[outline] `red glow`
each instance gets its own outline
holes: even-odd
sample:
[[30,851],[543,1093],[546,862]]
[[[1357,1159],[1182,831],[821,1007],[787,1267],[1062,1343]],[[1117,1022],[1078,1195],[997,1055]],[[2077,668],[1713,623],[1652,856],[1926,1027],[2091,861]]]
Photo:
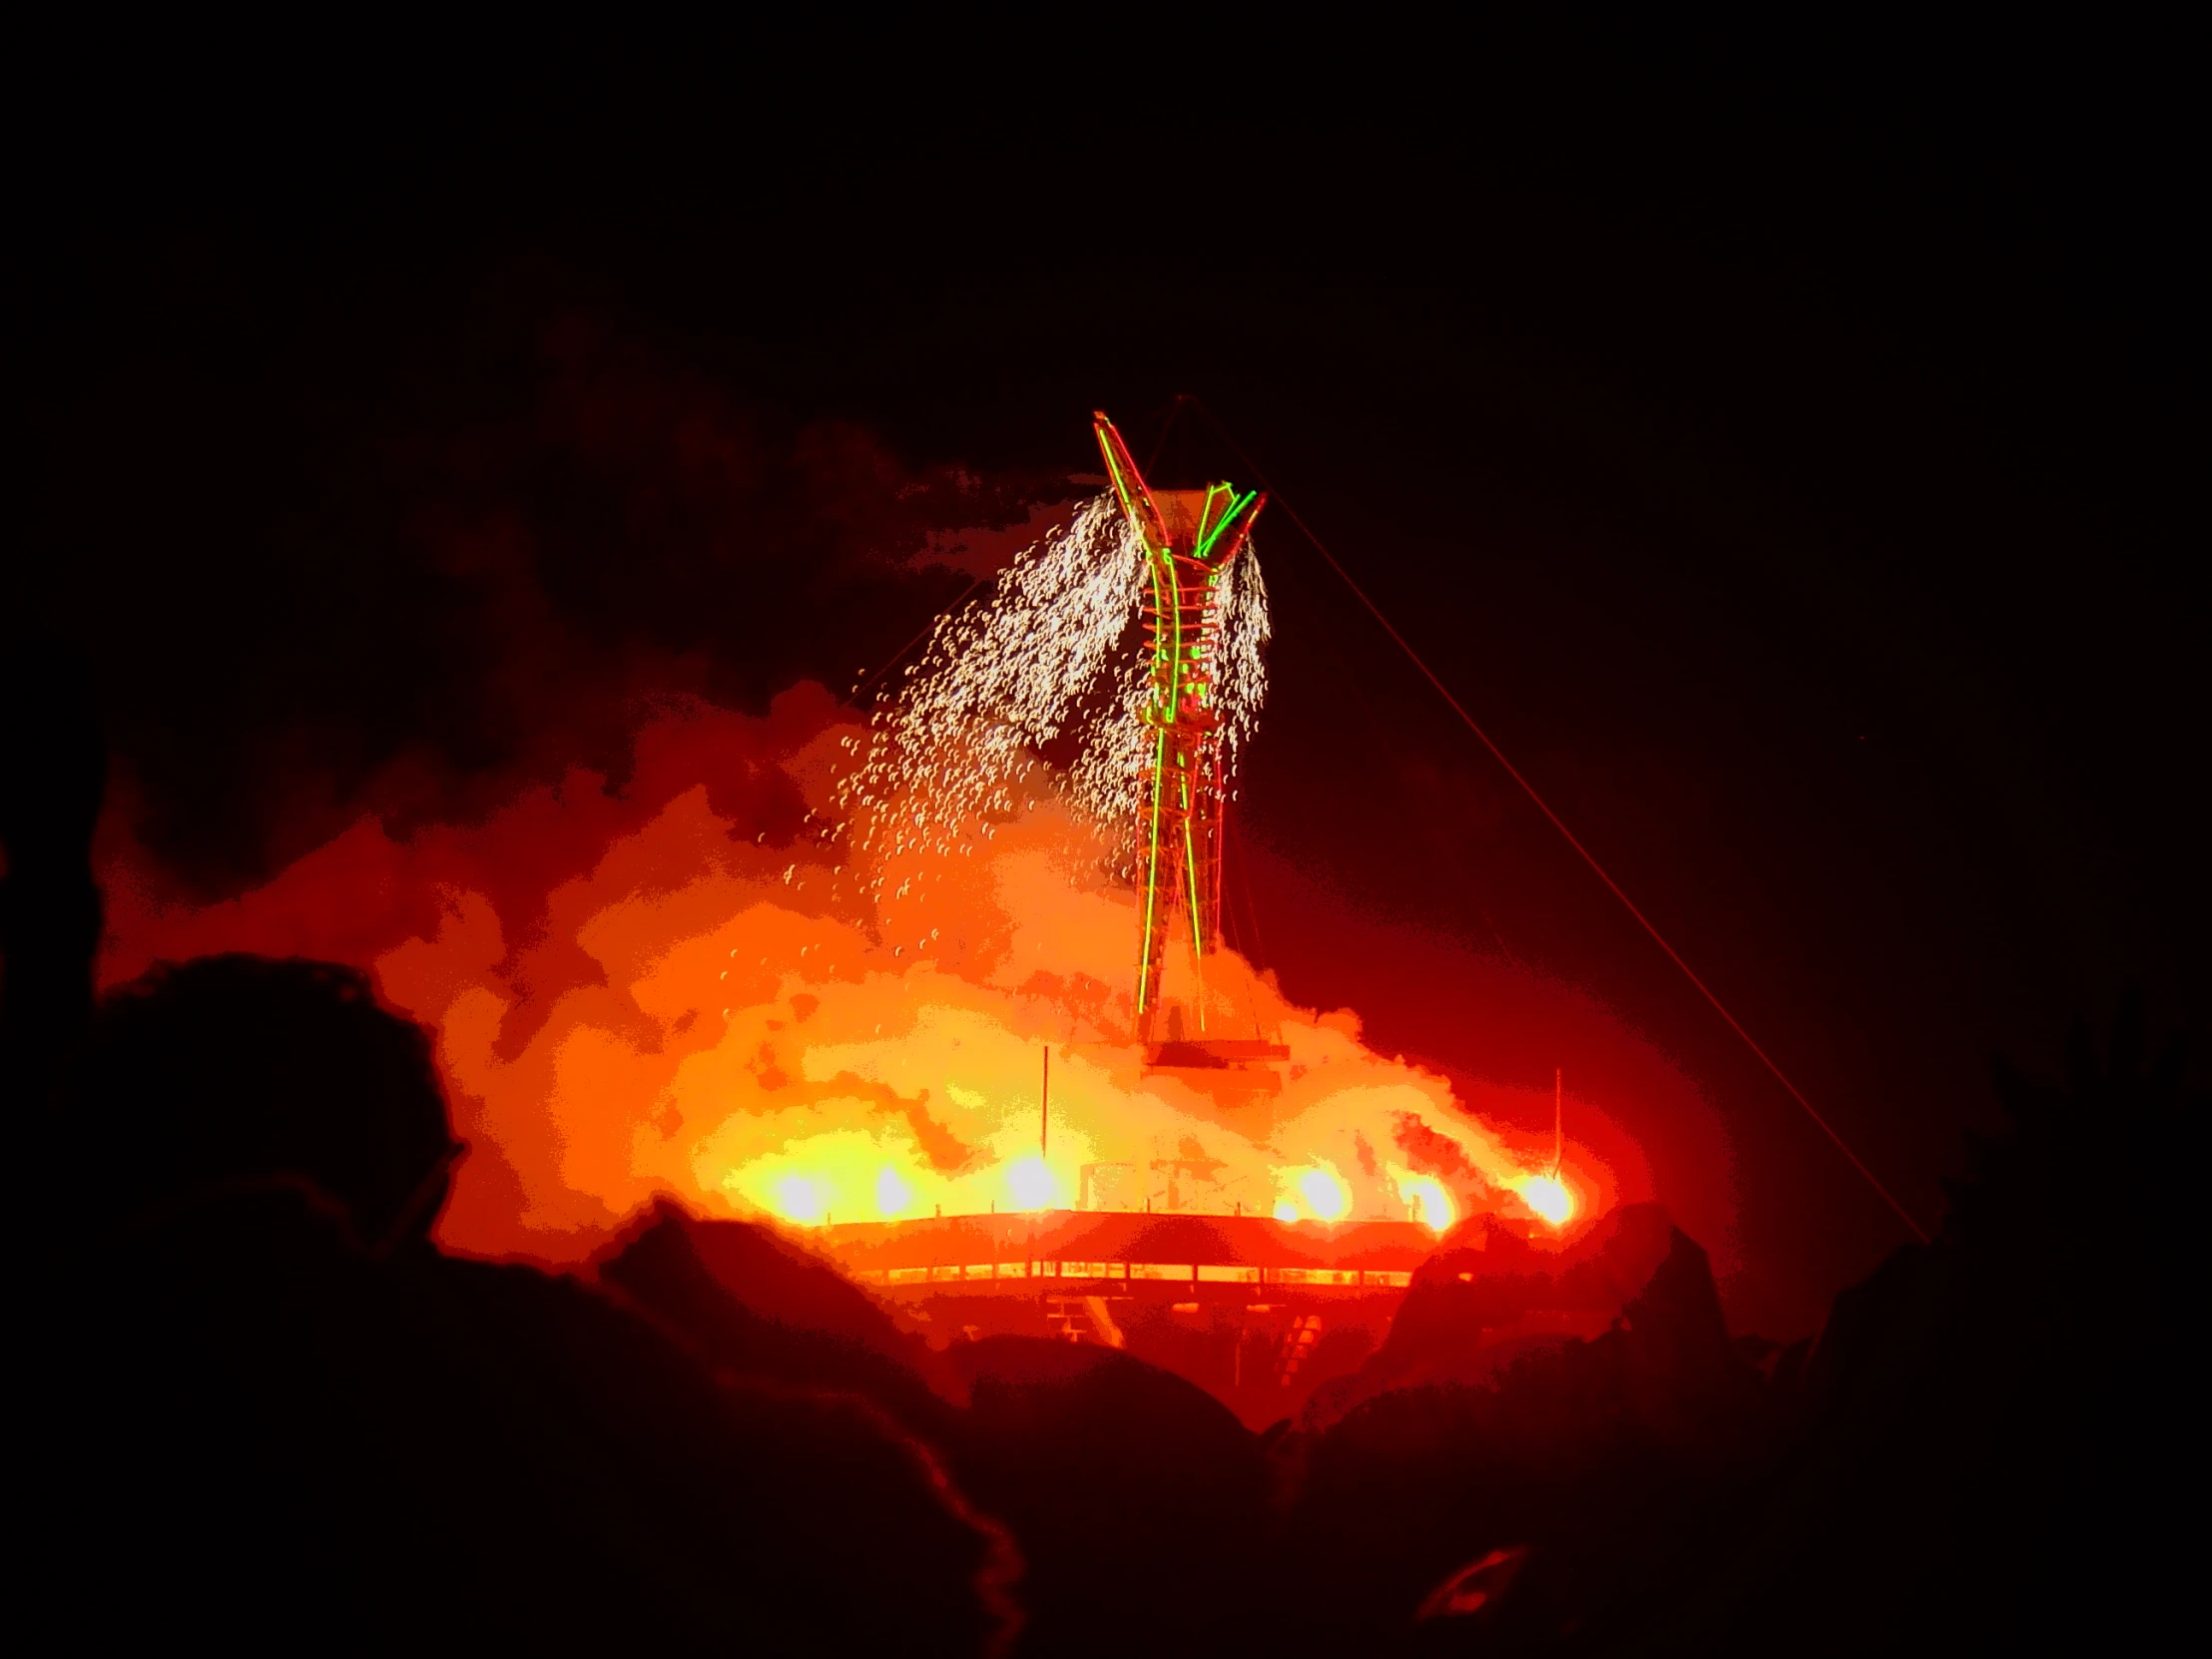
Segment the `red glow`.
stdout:
[[[386,1001],[431,1029],[459,1131],[470,1146],[438,1237],[464,1253],[574,1262],[664,1194],[706,1214],[769,1215],[797,1225],[1096,1205],[1284,1215],[1305,1223],[1422,1220],[1433,1231],[1500,1206],[1583,1224],[1619,1201],[1618,1132],[1586,1105],[1569,1118],[1570,1215],[1554,1216],[1530,1190],[1551,1164],[1550,1091],[1446,1077],[1365,1047],[1356,1015],[1299,1008],[1233,951],[1212,960],[1209,977],[1290,1050],[1257,1088],[1249,1072],[1148,1071],[1133,1026],[1132,893],[1084,872],[1082,830],[1061,807],[1039,805],[968,855],[897,854],[878,901],[863,892],[847,853],[806,817],[828,794],[855,723],[818,688],[798,688],[759,721],[701,708],[642,730],[632,780],[618,796],[585,772],[519,797],[478,826],[433,826],[399,840],[368,820],[232,902],[197,908],[160,900],[143,857],[111,838],[106,983],[134,976],[154,960],[231,949],[327,957],[367,967]],[[1052,1045],[1050,1139],[1039,1149],[1040,1046]],[[1616,1148],[1602,1156],[1584,1141],[1601,1131]]]
[[1551,1175],[1539,1175],[1520,1182],[1514,1189],[1528,1207],[1554,1228],[1563,1227],[1574,1214],[1575,1206],[1572,1194],[1560,1180]]

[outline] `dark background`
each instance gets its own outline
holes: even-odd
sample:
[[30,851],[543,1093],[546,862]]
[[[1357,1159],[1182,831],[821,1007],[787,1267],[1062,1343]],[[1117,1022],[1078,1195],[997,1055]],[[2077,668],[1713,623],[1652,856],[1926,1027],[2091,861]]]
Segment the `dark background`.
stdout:
[[[246,41],[27,53],[13,149],[19,485],[9,600],[89,648],[136,829],[191,893],[236,892],[370,808],[405,824],[482,809],[525,777],[619,759],[641,696],[676,688],[751,707],[802,675],[844,689],[965,585],[915,556],[931,531],[1007,521],[1095,465],[1087,413],[1107,407],[1145,453],[1182,392],[1201,398],[1620,881],[1926,1226],[1965,1125],[1988,1122],[1991,1053],[2045,1068],[2076,1014],[2103,1023],[2132,984],[2160,1029],[2203,1025],[2203,633],[2188,297],[2204,289],[2171,42],[2055,39],[1932,54],[1926,42],[1745,46],[1762,73],[1683,82],[1619,43],[1606,68],[1533,94],[1496,53],[1472,70],[1422,40],[1199,74],[1221,97],[1130,84],[1104,46],[999,74],[876,61],[863,76],[760,43],[720,58],[670,40],[619,74],[490,58],[460,69],[257,71]],[[1534,1087],[1560,1058],[1549,1031],[1480,1004],[1480,959],[1503,956],[1607,1002],[1703,1082],[1736,1144],[1745,1318],[1800,1328],[1901,1229],[1500,773],[1275,508],[1258,537],[1276,604],[1275,694],[1242,799],[1265,950],[1301,1001],[1359,1006],[1375,1042]],[[1167,432],[1163,483],[1245,473],[1196,413]],[[2160,1148],[2083,1147],[2082,1202],[2122,1204]],[[1668,1185],[1667,1127],[1621,1109]]]

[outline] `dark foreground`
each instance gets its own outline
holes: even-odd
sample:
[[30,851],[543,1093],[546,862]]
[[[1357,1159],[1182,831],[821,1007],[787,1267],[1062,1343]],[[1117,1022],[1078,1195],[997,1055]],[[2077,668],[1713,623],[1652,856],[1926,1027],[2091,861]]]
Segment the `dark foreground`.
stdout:
[[[1422,1267],[1381,1346],[1263,1433],[1171,1371],[1109,1348],[1004,1336],[931,1349],[835,1272],[760,1229],[659,1212],[580,1280],[443,1258],[426,1241],[452,1149],[423,1034],[377,1009],[356,973],[326,965],[230,956],[164,970],[106,1003],[57,1103],[98,1145],[107,1196],[52,1218],[38,1328],[38,1581],[85,1646],[212,1640],[247,1648],[398,1647],[466,1640],[502,1648],[1045,1654],[1985,1650],[2033,1636],[2105,1647],[2156,1606],[2161,1518],[2128,1498],[2159,1449],[2170,1376],[2137,1354],[2127,1291],[2158,1256],[2158,1210],[2112,1216],[2083,1204],[2078,1150],[2126,1136],[2165,1145],[2181,1108],[2173,1061],[2148,1065],[2126,1021],[2101,1060],[2080,1041],[2064,1088],[1998,1076],[2011,1132],[1975,1147],[1936,1245],[1904,1250],[1842,1298],[1811,1351],[1730,1336],[1702,1250],[1648,1206],[1619,1213],[1563,1258],[1469,1223]],[[1595,1338],[1511,1334],[1610,1297],[1619,1315]]]
[[[227,956],[160,970],[93,1009],[88,988],[100,913],[85,857],[100,787],[97,740],[64,721],[24,727],[6,770],[48,786],[1,799],[4,1079],[17,1137],[21,1620],[67,1649],[418,1650],[960,1654],[1833,1653],[2123,1650],[2177,1618],[2199,1503],[2182,1433],[2182,1152],[2204,1103],[2183,1098],[2179,1052],[2151,1055],[2126,1011],[2103,1054],[2077,1034],[2062,1085],[1996,1075],[2008,1131],[1973,1144],[1936,1244],[1904,1249],[1839,1300],[1817,1343],[1785,1349],[1728,1332],[1702,1249],[1650,1208],[1625,1210],[1562,1258],[1470,1224],[1423,1264],[1383,1336],[1262,1432],[1172,1369],[1177,1357],[1007,1335],[932,1349],[831,1269],[759,1229],[657,1213],[581,1279],[448,1259],[426,1242],[455,1150],[422,1031],[378,1009],[358,973],[325,964]],[[22,687],[66,674],[22,651],[6,665]]]

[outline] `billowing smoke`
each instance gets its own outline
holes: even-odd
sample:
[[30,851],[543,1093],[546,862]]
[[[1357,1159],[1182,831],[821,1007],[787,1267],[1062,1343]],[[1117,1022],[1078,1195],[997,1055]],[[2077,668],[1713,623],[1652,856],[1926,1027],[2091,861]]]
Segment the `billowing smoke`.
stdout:
[[[107,979],[129,978],[155,959],[229,948],[325,956],[365,965],[388,1003],[430,1028],[468,1154],[439,1234],[451,1249],[576,1261],[658,1194],[711,1214],[779,1217],[792,1224],[1079,1205],[1260,1212],[1327,1221],[1382,1216],[1444,1222],[1483,1207],[1527,1214],[1518,1188],[1550,1167],[1551,1144],[1491,1126],[1441,1078],[1364,1047],[1356,1015],[1299,1008],[1233,952],[1209,964],[1210,982],[1252,1031],[1289,1048],[1289,1062],[1267,1073],[1149,1072],[1132,1030],[1134,896],[1100,867],[1089,819],[1061,798],[1011,801],[990,837],[966,842],[920,833],[859,846],[837,833],[840,794],[868,728],[817,686],[801,685],[759,720],[692,703],[645,725],[620,794],[591,772],[524,793],[478,824],[433,826],[398,839],[368,819],[239,898],[205,908],[165,903],[149,863],[125,850],[110,857]],[[1587,1215],[1611,1202],[1613,1176],[1570,1143],[1565,1173]],[[1051,1050],[1050,1124],[1040,1123],[1044,1050]],[[1491,1121],[1534,1116],[1517,1099]]]

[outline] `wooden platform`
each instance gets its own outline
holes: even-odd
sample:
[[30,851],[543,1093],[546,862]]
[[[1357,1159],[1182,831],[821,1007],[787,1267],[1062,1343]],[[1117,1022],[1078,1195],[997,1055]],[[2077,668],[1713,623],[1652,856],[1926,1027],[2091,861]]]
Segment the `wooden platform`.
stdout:
[[1081,1289],[1170,1298],[1250,1296],[1272,1286],[1287,1291],[1402,1291],[1436,1244],[1434,1235],[1418,1223],[1382,1221],[1327,1226],[1254,1216],[1058,1211],[839,1225],[820,1230],[820,1246],[855,1280],[885,1291],[925,1293],[956,1286],[966,1292],[1032,1295]]

